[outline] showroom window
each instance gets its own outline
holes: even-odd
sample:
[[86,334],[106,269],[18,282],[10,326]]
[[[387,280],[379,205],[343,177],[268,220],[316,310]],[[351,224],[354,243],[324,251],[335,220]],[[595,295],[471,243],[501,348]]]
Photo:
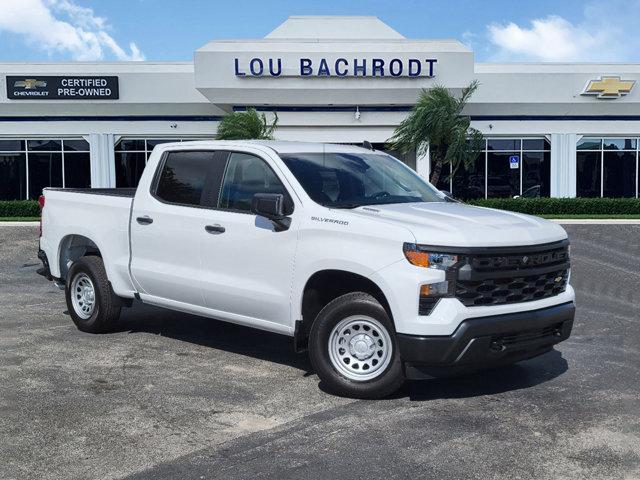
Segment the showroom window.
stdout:
[[578,197],[638,197],[638,150],[639,142],[637,138],[612,138],[584,137],[577,143],[576,166],[576,192]]
[[550,197],[550,142],[545,138],[486,138],[484,148],[470,168],[466,169],[462,165],[453,173],[450,165],[444,165],[437,188],[450,191],[456,198],[463,199],[507,197],[521,196],[526,197]]
[[202,140],[211,138],[123,138],[115,145],[115,156],[116,188],[136,188],[148,159],[155,146],[160,144],[186,141],[193,140]]
[[0,199],[4,200],[23,199],[36,199],[41,195],[43,187],[90,188],[90,161],[89,144],[83,139],[70,138],[72,139],[0,139]]

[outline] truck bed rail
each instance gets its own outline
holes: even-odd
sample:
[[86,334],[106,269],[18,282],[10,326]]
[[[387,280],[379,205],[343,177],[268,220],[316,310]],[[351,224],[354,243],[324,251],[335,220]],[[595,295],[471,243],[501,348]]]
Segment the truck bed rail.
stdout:
[[102,195],[123,197],[132,198],[134,197],[136,192],[136,188],[46,188],[47,191],[57,191],[73,193],[77,193],[97,195]]

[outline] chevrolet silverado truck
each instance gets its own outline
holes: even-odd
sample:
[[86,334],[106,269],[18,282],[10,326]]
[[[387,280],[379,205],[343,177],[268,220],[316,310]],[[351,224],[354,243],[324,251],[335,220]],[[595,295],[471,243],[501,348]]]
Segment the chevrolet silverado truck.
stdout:
[[394,392],[406,378],[429,378],[511,363],[541,355],[570,336],[574,315],[574,291],[570,285],[569,240],[561,226],[533,216],[465,205],[440,192],[402,162],[382,152],[354,146],[270,141],[210,141],[166,144],[154,148],[136,189],[44,189],[40,245],[41,273],[65,291],[68,310],[76,327],[87,333],[107,332],[115,327],[122,308],[136,301],[291,336],[297,352],[308,350],[313,367],[324,386],[336,394],[362,398],[379,398]]

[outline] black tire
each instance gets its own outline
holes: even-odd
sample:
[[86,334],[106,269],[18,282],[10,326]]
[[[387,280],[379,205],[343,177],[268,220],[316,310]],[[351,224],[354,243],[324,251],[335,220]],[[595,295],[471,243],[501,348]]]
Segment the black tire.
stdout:
[[[309,353],[311,362],[322,383],[322,386],[331,392],[341,396],[366,399],[375,399],[385,397],[397,390],[404,382],[405,378],[399,353],[393,323],[385,310],[377,300],[369,294],[361,292],[355,292],[346,294],[335,299],[326,305],[318,315],[312,326],[309,339]],[[391,357],[387,366],[379,372],[375,378],[367,380],[352,380],[336,369],[331,360],[330,351],[330,337],[333,330],[340,322],[352,316],[363,316],[375,319],[385,328],[391,340]]]
[[[69,271],[65,288],[65,294],[68,311],[73,321],[79,330],[89,333],[104,333],[113,330],[118,321],[122,305],[120,299],[115,294],[107,277],[102,258],[97,256],[84,256],[74,262]],[[94,286],[95,296],[93,311],[88,318],[84,318],[77,312],[72,299],[72,288],[75,278],[85,274]]]

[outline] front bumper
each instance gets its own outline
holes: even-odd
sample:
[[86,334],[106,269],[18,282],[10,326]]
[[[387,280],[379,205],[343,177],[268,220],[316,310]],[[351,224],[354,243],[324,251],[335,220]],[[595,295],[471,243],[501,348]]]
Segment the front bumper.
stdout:
[[568,338],[572,330],[575,308],[574,303],[570,302],[536,310],[473,318],[463,321],[451,336],[424,336],[397,334],[400,355],[405,364],[405,372],[408,378],[420,378],[444,375],[512,363],[539,355],[551,349],[556,344]]

